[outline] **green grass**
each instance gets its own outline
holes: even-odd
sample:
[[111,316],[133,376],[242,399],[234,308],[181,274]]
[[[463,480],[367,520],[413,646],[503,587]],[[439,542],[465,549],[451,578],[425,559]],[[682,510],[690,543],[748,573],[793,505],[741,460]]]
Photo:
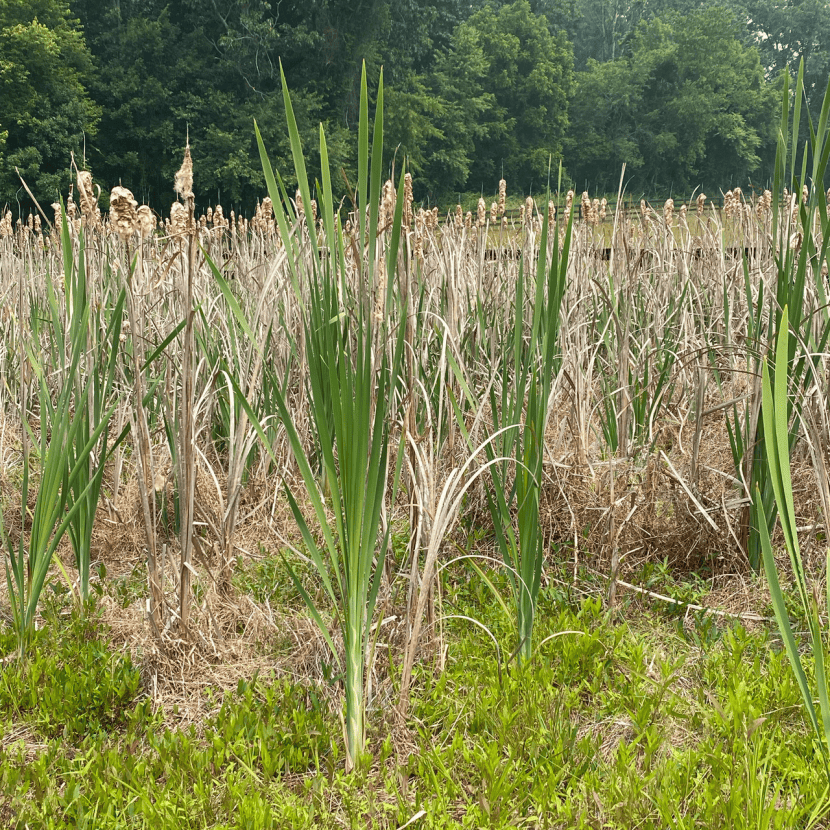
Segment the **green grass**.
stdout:
[[[376,701],[366,736],[369,751],[350,774],[343,770],[345,747],[341,724],[324,689],[271,676],[242,681],[233,692],[206,691],[211,716],[197,726],[170,728],[141,692],[137,668],[125,654],[112,653],[94,609],[85,620],[57,597],[46,610],[46,625],[36,633],[27,664],[5,661],[0,679],[0,826],[19,828],[397,828],[423,810],[414,826],[424,828],[539,828],[805,827],[825,791],[826,779],[787,658],[774,639],[719,621],[704,645],[680,633],[670,608],[629,608],[624,622],[610,622],[595,599],[580,597],[553,580],[539,593],[539,643],[556,632],[573,631],[543,643],[526,666],[498,664],[491,639],[478,627],[458,619],[446,620],[447,666],[441,674],[426,660],[417,668],[412,691],[412,713],[404,730]],[[515,626],[470,569],[461,563],[445,577],[444,614],[467,614],[486,625],[508,654]],[[14,654],[15,637],[5,629],[0,634],[0,655]],[[503,575],[493,575],[496,590],[509,590]]]

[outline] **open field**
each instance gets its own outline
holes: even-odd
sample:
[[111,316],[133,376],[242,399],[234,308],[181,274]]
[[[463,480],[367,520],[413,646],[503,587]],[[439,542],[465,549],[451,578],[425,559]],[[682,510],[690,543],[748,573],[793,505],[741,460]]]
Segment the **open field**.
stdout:
[[163,227],[120,186],[102,217],[89,174],[78,173],[78,202],[37,223],[0,226],[2,517],[7,580],[0,592],[0,819],[12,827],[828,827],[829,718],[822,637],[830,484],[826,194],[807,190],[802,201],[780,190],[720,212],[618,214],[610,226],[573,216],[573,194],[526,206],[518,223],[505,219],[500,205],[446,218],[413,209],[409,178],[383,183],[378,153],[370,171],[365,112],[354,211],[337,210],[325,168],[313,201],[294,129],[297,194],[290,198],[261,151],[270,194],[251,221],[195,211],[189,150],[175,181],[178,200]]

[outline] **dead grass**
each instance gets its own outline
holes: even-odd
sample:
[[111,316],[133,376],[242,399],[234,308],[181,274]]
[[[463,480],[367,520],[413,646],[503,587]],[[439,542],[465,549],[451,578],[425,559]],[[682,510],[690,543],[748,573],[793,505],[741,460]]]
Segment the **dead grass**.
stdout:
[[[594,226],[579,222],[575,229],[561,340],[563,371],[552,398],[541,517],[552,564],[568,566],[577,582],[581,567],[605,577],[614,547],[620,555],[619,580],[633,581],[647,562],[666,562],[673,575],[704,574],[710,588],[700,603],[752,621],[769,600],[737,544],[744,492],[736,480],[722,404],[747,394],[746,299],[740,257],[747,252],[752,292],[775,277],[767,226],[751,212],[736,220],[714,211],[667,227],[661,211]],[[177,704],[179,721],[198,723],[206,718],[204,689],[232,689],[239,680],[270,672],[299,679],[321,679],[328,656],[322,637],[304,612],[258,604],[251,596],[218,587],[228,459],[212,442],[218,373],[201,354],[195,374],[196,498],[193,570],[195,598],[186,638],[176,628],[180,544],[170,515],[157,517],[157,538],[162,564],[166,627],[159,638],[151,632],[143,599],[123,607],[111,596],[104,597],[104,617],[116,646],[129,651],[141,667],[146,693],[169,714]],[[422,298],[414,335],[415,387],[406,391],[416,410],[416,441],[432,446],[432,476],[437,488],[469,455],[457,429],[439,428],[435,389],[457,393],[459,387],[440,356],[450,352],[469,386],[483,396],[492,379],[498,334],[494,321],[511,305],[521,262],[528,274],[540,253],[537,222],[496,228],[421,227],[409,237],[406,272]],[[246,316],[260,306],[257,335],[273,329],[266,358],[277,379],[287,379],[297,432],[311,444],[300,310],[280,243],[266,220],[248,227],[215,213],[200,223],[200,243],[229,276]],[[283,431],[274,432],[275,465],[262,452],[242,486],[233,556],[246,565],[289,544],[302,548],[281,487],[286,480],[299,498],[300,489]],[[602,377],[628,361],[634,374],[654,371],[658,342],[673,313],[679,321],[672,368],[673,396],[659,406],[648,436],[628,436],[624,452],[612,453],[601,438]],[[93,562],[105,564],[109,584],[140,569],[146,560],[146,538],[132,445],[128,443],[117,488],[108,472],[108,498],[101,501],[93,542]],[[162,234],[129,241],[139,253],[134,278],[148,345],[160,341],[184,314],[180,288],[188,273],[179,239]],[[10,297],[25,270],[31,298],[43,297],[45,280],[61,281],[58,239],[33,233],[24,227],[17,236],[0,239],[0,297]],[[412,570],[406,560],[384,578],[379,607],[384,616],[372,670],[370,694],[384,712],[390,711],[389,655],[401,654],[409,634],[405,584]],[[18,379],[8,375],[0,391],[0,495],[11,540],[20,536]],[[792,467],[796,506],[809,568],[818,574],[825,549],[822,510],[809,454],[797,447]],[[197,335],[227,358],[235,330],[203,255],[199,254],[192,273],[194,301],[206,315],[196,323]],[[89,266],[97,298],[107,306],[121,280],[105,280],[105,264],[124,262],[125,243],[104,227],[89,228]],[[445,560],[467,545],[466,532],[489,522],[481,480],[468,493],[460,523],[451,527],[442,554]],[[152,436],[155,472],[170,505],[173,492],[172,455],[158,420]],[[407,534],[414,488],[406,473],[398,503],[387,505],[389,524]],[[168,398],[173,402],[181,389],[180,348],[175,340],[162,357]],[[0,361],[12,359],[21,345],[6,331],[0,339]],[[706,377],[698,449],[694,447],[699,378]],[[434,627],[421,657],[441,657],[440,631]],[[626,723],[606,723],[611,742],[627,735]],[[65,541],[58,552],[71,574],[71,556]],[[480,441],[489,425],[470,416]],[[7,605],[5,584],[0,581],[0,609]],[[405,754],[409,739],[392,729]],[[352,268],[347,275],[354,289],[360,276]],[[612,320],[603,331],[600,312]]]

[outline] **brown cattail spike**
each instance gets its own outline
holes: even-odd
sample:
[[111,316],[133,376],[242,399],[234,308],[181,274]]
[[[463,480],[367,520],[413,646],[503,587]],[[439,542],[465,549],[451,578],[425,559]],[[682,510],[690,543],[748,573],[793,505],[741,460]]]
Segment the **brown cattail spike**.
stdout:
[[411,228],[413,220],[413,182],[411,173],[406,173],[404,179],[404,194],[403,217],[403,225],[406,230]]
[[110,224],[121,238],[126,241],[138,228],[137,203],[131,191],[121,186],[117,186],[111,190],[110,199]]
[[156,226],[156,220],[150,208],[146,205],[142,205],[137,210],[138,227],[142,238],[148,238],[153,232]]
[[193,167],[189,144],[186,145],[183,161],[179,171],[175,174],[174,185],[175,191],[184,199],[188,199],[193,197]]

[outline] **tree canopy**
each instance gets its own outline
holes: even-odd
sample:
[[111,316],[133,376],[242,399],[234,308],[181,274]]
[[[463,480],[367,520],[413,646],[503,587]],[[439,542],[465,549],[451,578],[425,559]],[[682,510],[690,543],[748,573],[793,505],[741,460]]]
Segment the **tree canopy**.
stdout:
[[371,83],[384,73],[387,166],[406,164],[414,174],[417,199],[444,204],[461,192],[494,194],[503,175],[514,192],[542,192],[561,162],[566,177],[581,189],[615,191],[625,162],[629,188],[651,195],[766,182],[774,150],[777,92],[780,75],[804,58],[809,104],[816,109],[830,74],[830,4],[816,0],[505,0],[251,0],[179,0],[3,0],[0,9],[0,201],[11,204],[21,196],[15,166],[39,198],[51,201],[69,182],[71,156],[92,171],[105,190],[121,182],[162,212],[173,198],[172,177],[190,140],[198,199],[250,212],[264,190],[252,126],[256,119],[275,164],[290,184],[289,144],[283,120],[280,65],[286,74],[305,147],[312,151],[320,123],[327,132],[329,152],[341,186],[352,180],[360,70],[365,61]]
[[101,111],[87,90],[93,76],[93,63],[77,21],[72,19],[67,0],[4,0],[0,5],[0,202],[13,203],[20,197],[21,185],[16,168],[32,189],[47,196],[53,196],[69,182],[70,156],[73,151],[81,160],[85,138],[94,136]]

